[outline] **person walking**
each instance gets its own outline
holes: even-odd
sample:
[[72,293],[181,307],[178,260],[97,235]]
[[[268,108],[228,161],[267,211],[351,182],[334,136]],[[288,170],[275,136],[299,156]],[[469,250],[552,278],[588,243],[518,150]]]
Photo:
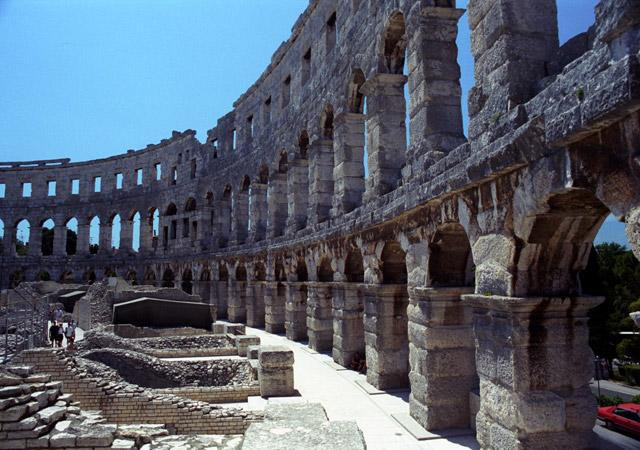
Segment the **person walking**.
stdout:
[[62,323],[59,323],[58,328],[58,332],[56,342],[56,347],[61,348],[62,348],[63,344],[64,336],[64,332],[63,328]]
[[55,312],[54,316],[54,320],[60,324],[62,324],[64,312],[62,308],[60,307],[58,307]]
[[57,322],[53,321],[49,329],[49,340],[51,343],[51,347],[55,347],[56,345],[59,328]]
[[70,321],[65,330],[65,335],[67,342],[67,348],[72,349],[73,349],[74,345],[75,339],[76,326],[73,320],[70,320]]

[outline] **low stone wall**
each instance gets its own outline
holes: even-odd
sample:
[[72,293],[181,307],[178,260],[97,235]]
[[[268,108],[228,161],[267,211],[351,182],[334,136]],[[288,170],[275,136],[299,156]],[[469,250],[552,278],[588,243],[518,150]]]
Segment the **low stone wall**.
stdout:
[[155,389],[154,392],[160,394],[169,394],[193,400],[209,403],[233,403],[246,402],[249,396],[260,396],[260,387],[258,383],[247,386],[221,387],[190,387],[166,389]]
[[188,327],[172,328],[159,328],[139,327],[128,324],[118,324],[105,327],[104,331],[110,331],[123,338],[132,339],[163,337],[206,335],[212,335],[215,333],[201,329]]
[[185,434],[242,434],[252,422],[262,420],[262,414],[255,412],[249,412],[237,409],[223,408],[169,394],[161,394],[122,382],[114,382],[103,380],[90,376],[75,364],[72,358],[67,358],[64,351],[49,349],[39,349],[22,352],[17,358],[17,362],[34,366],[39,371],[51,374],[53,379],[63,381],[65,392],[71,393],[83,409],[99,409],[108,421],[115,424],[136,423],[150,424],[163,423],[174,433]]

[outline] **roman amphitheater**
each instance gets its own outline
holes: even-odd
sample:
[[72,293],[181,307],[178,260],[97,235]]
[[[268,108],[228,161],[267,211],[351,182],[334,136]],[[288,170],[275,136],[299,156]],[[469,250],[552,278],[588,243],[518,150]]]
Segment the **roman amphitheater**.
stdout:
[[[633,0],[600,0],[594,26],[559,46],[555,0],[470,0],[465,21],[454,0],[312,0],[262,74],[200,142],[192,130],[177,132],[156,144],[105,159],[74,163],[67,159],[1,163],[0,217],[4,226],[0,281],[8,294],[37,297],[44,289],[81,321],[87,335],[87,358],[112,366],[124,365],[132,348],[142,352],[131,365],[150,364],[160,370],[162,351],[127,347],[124,325],[108,323],[135,298],[156,298],[147,311],[164,308],[162,299],[205,306],[184,320],[209,317],[208,342],[193,341],[192,347],[218,347],[258,358],[259,383],[231,364],[224,382],[236,403],[258,395],[272,370],[290,371],[290,346],[295,344],[295,369],[303,357],[321,359],[332,375],[362,370],[361,395],[401,400],[406,391],[407,420],[420,429],[388,444],[360,422],[355,405],[348,427],[333,435],[331,408],[325,405],[331,422],[309,422],[332,438],[316,448],[416,448],[429,442],[415,435],[470,429],[483,449],[593,448],[596,403],[588,384],[593,375],[593,354],[588,345],[587,312],[603,300],[582,291],[579,274],[585,268],[595,234],[610,213],[623,222],[635,256],[640,254],[640,2]],[[108,423],[153,422],[140,412],[123,420],[106,400],[96,403],[68,373],[95,374],[95,367],[57,350],[35,348],[21,352],[0,381],[15,387],[42,383],[46,372],[48,390],[71,389],[76,401],[53,399],[72,416],[77,408],[101,409]],[[276,419],[277,402],[262,410],[202,408],[203,398],[193,394],[180,414],[199,410],[199,418],[158,419],[158,423],[173,423],[168,436],[244,435],[244,443],[219,441],[219,448],[294,448],[281,443],[260,447],[253,427]],[[471,27],[475,85],[469,95],[469,136],[463,133],[457,27]],[[31,444],[28,436],[7,440],[13,428],[2,427],[0,447],[102,447],[54,437]],[[158,406],[185,386],[142,386],[155,391],[146,401]],[[132,397],[143,383],[120,367]],[[296,373],[295,384],[304,400],[303,378]],[[262,340],[280,347],[252,348]],[[101,347],[119,347],[107,355],[99,352]],[[318,413],[286,412],[290,418]],[[65,386],[48,386],[62,376]],[[102,386],[104,398],[117,394]],[[26,224],[28,238],[17,231]]]

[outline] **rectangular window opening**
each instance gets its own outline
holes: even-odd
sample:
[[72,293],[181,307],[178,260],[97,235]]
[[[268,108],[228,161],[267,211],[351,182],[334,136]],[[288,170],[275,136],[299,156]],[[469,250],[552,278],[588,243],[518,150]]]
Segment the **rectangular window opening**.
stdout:
[[176,185],[178,177],[177,167],[174,166],[171,171],[171,185]]
[[77,195],[79,194],[80,186],[80,180],[78,179],[72,179],[71,182],[71,194],[73,195]]
[[335,11],[329,18],[326,24],[326,47],[327,55],[335,46],[337,38],[336,31],[336,25],[337,17]]
[[5,198],[6,192],[6,184],[4,183],[0,183],[0,198]]
[[116,189],[120,190],[121,189],[123,188],[123,174],[121,173],[117,173],[115,174],[116,180]]
[[56,184],[57,184],[55,180],[51,180],[47,182],[47,186],[48,196],[51,197],[56,196]]
[[291,90],[291,75],[287,76],[283,83],[282,102],[282,108],[286,107],[289,103],[290,102]]
[[247,125],[250,137],[253,138],[254,134],[254,126],[253,115],[252,115],[247,118]]
[[101,178],[100,176],[96,176],[95,178],[94,176],[94,192],[98,193],[101,192]]
[[197,163],[196,159],[192,159],[191,162],[191,179],[195,179],[196,178],[197,170]]
[[185,238],[189,237],[189,233],[190,229],[189,226],[190,226],[189,222],[189,218],[184,218],[183,221],[182,228],[183,234],[182,232],[182,237]]
[[155,173],[155,177],[156,181],[160,181],[162,176],[162,167],[161,163],[157,163],[154,165]]
[[142,186],[143,182],[143,172],[142,168],[139,168],[135,170],[136,176],[136,185],[138,186]]
[[237,150],[237,132],[235,128],[232,131],[232,150],[235,151]]
[[311,68],[311,48],[309,48],[304,55],[301,68],[302,72],[302,84],[306,84],[310,78]]
[[177,236],[177,222],[176,220],[172,220],[171,222],[170,239],[174,240]]
[[22,182],[22,196],[25,197],[31,197],[32,193],[32,183],[28,182],[24,182],[23,184]]
[[271,122],[271,107],[272,101],[271,97],[268,97],[264,104],[263,121],[267,124]]
[[193,240],[197,239],[198,222],[197,221],[193,221],[192,224],[191,239]]

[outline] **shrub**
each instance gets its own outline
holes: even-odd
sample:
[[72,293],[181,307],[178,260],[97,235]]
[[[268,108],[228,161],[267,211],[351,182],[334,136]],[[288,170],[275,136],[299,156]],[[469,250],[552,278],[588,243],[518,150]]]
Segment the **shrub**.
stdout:
[[636,385],[640,385],[640,364],[629,364],[624,366],[624,375],[625,379],[628,384]]
[[632,361],[640,361],[640,337],[634,336],[630,338],[625,338],[617,344],[616,348],[616,352],[619,358],[623,360]]
[[602,395],[597,398],[598,404],[600,406],[614,406],[616,405],[624,402],[623,399],[617,396],[612,397],[604,395]]
[[640,404],[640,395],[636,395],[632,397],[630,401],[632,403],[636,403]]

